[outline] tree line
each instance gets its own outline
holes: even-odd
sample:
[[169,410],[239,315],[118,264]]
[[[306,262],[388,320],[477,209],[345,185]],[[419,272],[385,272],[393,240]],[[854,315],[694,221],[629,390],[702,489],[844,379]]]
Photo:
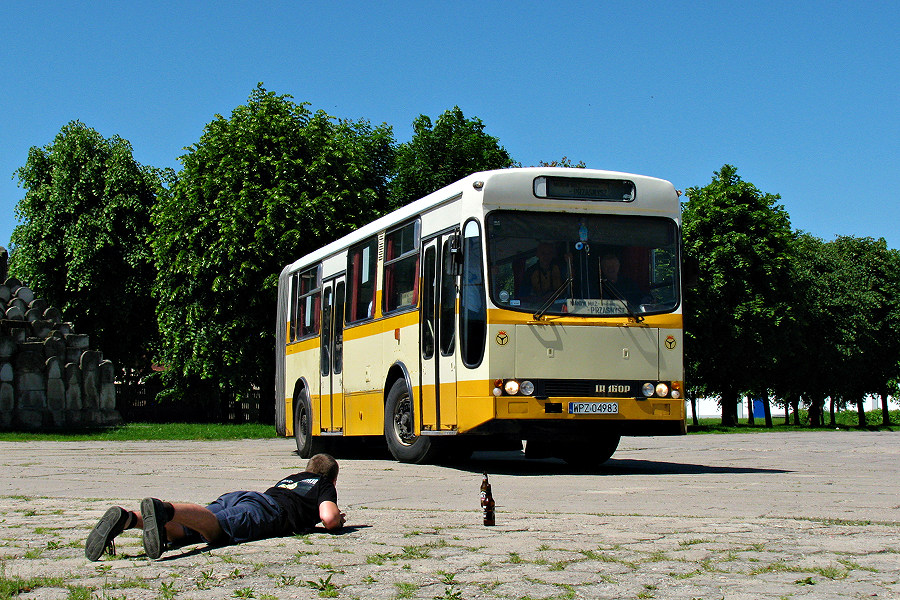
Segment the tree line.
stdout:
[[810,425],[823,426],[828,399],[831,425],[836,411],[855,405],[861,426],[866,424],[864,401],[869,394],[881,397],[882,424],[889,425],[888,397],[897,393],[900,371],[900,251],[888,248],[886,240],[842,235],[827,241],[793,228],[778,195],[764,193],[738,176],[736,168],[726,164],[704,188],[687,188],[683,208],[685,257],[695,276],[685,291],[686,375],[690,397],[715,396],[721,399],[723,424],[735,424],[738,401],[745,394],[791,408],[797,425],[801,402],[808,408]]
[[[158,382],[159,402],[206,413],[255,389],[263,389],[264,406],[274,382],[274,318],[278,275],[284,265],[378,217],[470,173],[518,165],[497,138],[486,133],[484,123],[454,107],[432,120],[424,114],[414,120],[411,141],[397,144],[392,126],[336,117],[259,86],[227,118],[217,114],[180,158],[180,171],[138,164],[130,142],[115,135],[108,139],[78,120],[65,125],[49,145],[31,147],[26,162],[14,173],[25,194],[16,206],[17,225],[11,238],[10,271],[92,336],[118,369],[120,382]],[[881,239],[842,237],[827,241],[793,229],[778,196],[761,192],[725,164],[704,187],[687,188],[684,205],[686,368],[689,397],[715,396],[721,399],[724,424],[735,421],[738,400],[748,393],[792,406],[807,405],[814,425],[822,423],[826,398],[833,410],[854,402],[861,409],[866,394],[880,394],[887,418],[887,395],[896,394],[900,368],[900,256]],[[565,158],[545,165],[584,167]]]

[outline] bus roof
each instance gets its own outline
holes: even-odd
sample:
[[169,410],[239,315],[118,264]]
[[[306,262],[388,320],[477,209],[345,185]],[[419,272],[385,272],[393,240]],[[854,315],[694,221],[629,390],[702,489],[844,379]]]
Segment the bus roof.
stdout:
[[459,197],[477,181],[483,182],[483,190],[490,191],[492,204],[505,198],[521,197],[522,188],[531,189],[531,181],[539,175],[573,177],[585,177],[607,179],[621,179],[633,181],[640,195],[660,196],[667,205],[674,200],[674,208],[678,208],[678,197],[671,183],[663,179],[628,173],[602,170],[555,167],[525,167],[476,172],[377,219],[311,253],[287,265],[281,273],[292,272],[307,266],[311,266],[326,258],[368,238],[383,230],[402,223],[418,215]]

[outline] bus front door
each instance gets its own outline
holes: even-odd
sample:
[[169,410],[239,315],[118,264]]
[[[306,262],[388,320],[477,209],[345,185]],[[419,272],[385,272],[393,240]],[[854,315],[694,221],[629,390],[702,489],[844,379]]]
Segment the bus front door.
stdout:
[[420,319],[421,361],[420,426],[424,435],[430,432],[455,432],[457,423],[457,386],[455,366],[456,308],[456,278],[452,272],[452,257],[450,251],[450,235],[441,235],[424,244],[424,257],[422,262],[423,290]]
[[344,277],[341,276],[323,284],[322,303],[320,370],[321,376],[319,416],[320,432],[324,434],[339,434],[343,432],[344,415],[343,386],[342,374],[343,370],[343,340],[344,318],[345,284]]

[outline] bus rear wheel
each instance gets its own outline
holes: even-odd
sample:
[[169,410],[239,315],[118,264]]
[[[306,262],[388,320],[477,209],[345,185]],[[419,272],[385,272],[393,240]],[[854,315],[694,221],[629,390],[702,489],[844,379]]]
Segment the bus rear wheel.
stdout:
[[310,402],[305,390],[295,397],[294,412],[294,435],[297,447],[297,453],[302,458],[309,458],[317,452],[318,445],[315,439],[312,435],[312,415]]
[[434,451],[432,440],[427,437],[415,435],[415,429],[412,398],[404,379],[398,379],[390,388],[385,405],[384,434],[388,448],[397,461],[417,464],[425,462],[431,458]]

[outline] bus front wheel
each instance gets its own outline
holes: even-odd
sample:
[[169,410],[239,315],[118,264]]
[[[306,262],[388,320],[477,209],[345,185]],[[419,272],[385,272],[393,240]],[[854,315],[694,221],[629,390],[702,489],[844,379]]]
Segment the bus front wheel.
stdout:
[[391,387],[388,394],[385,407],[384,434],[389,451],[398,461],[417,464],[425,462],[430,459],[434,449],[432,440],[426,437],[415,435],[415,428],[412,401],[411,395],[404,380],[399,378]]

